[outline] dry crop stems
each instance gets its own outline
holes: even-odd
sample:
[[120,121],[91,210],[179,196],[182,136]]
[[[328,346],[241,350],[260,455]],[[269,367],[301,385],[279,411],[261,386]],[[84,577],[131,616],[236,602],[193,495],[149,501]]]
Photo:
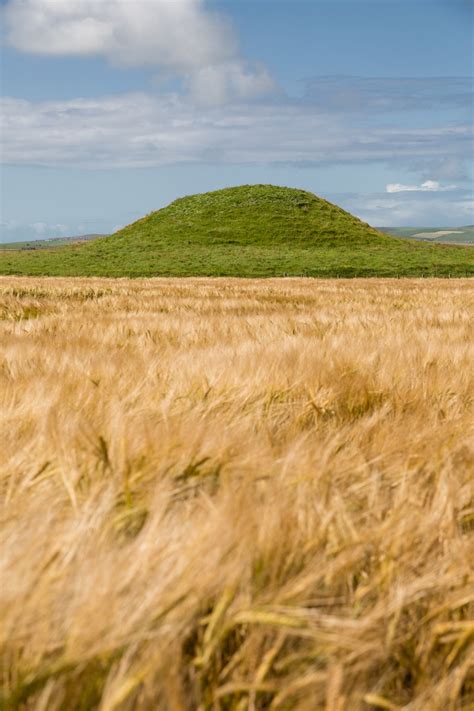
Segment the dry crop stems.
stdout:
[[474,623],[473,348],[469,330],[474,291],[472,281],[402,280],[320,281],[304,280],[121,280],[1,278],[0,283],[1,485],[2,489],[1,632],[3,705],[6,709],[75,710],[300,709],[304,711],[361,711],[371,709],[449,711],[474,708]]

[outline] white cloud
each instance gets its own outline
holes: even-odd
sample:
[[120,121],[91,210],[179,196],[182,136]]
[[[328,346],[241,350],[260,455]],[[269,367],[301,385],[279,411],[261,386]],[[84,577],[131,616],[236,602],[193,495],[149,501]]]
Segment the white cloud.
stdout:
[[203,0],[10,0],[5,9],[8,43],[21,51],[49,55],[103,55],[113,61],[129,65],[152,64],[187,71],[228,60],[235,56],[237,50],[236,39],[228,23],[220,16],[205,10]]
[[250,105],[240,101],[227,107],[211,105],[203,106],[198,112],[193,102],[176,94],[158,95],[140,93],[89,99],[37,102],[7,98],[1,104],[3,124],[3,161],[12,164],[55,166],[66,165],[100,169],[118,167],[151,167],[185,162],[228,163],[293,163],[303,165],[325,162],[346,162],[389,161],[417,158],[430,159],[469,149],[470,127],[413,128],[398,132],[386,127],[351,125],[350,117],[318,113],[313,107],[288,100],[260,102]]
[[50,235],[59,236],[66,236],[68,232],[68,226],[63,224],[50,224],[42,222],[36,222],[26,226],[31,229],[32,229],[35,234],[39,236],[46,236]]
[[418,185],[411,185],[396,183],[386,184],[386,192],[389,193],[412,192],[443,192],[456,189],[456,185],[450,185],[442,186],[438,181],[428,180]]
[[370,224],[378,226],[447,226],[468,224],[472,222],[473,203],[469,190],[458,190],[437,194],[431,192],[417,193],[411,193],[407,195],[367,194],[368,195],[332,196],[334,200]]
[[204,67],[188,76],[187,83],[194,100],[201,104],[210,106],[223,104],[234,99],[249,100],[272,93],[276,88],[275,83],[265,66],[260,63],[245,63],[240,60],[223,64]]
[[248,99],[273,89],[275,85],[264,66],[243,61],[239,53],[237,38],[229,22],[221,15],[206,9],[204,0],[10,0],[3,11],[6,28],[6,40],[9,45],[23,52],[57,56],[103,56],[112,63],[125,66],[149,65],[182,77],[191,90],[194,98],[206,104],[217,103],[234,97]]

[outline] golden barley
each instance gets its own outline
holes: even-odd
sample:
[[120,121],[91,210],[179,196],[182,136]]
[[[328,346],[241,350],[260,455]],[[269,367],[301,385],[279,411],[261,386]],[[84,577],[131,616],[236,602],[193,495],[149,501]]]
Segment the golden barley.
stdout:
[[159,279],[153,280],[35,279],[0,278],[0,363],[1,603],[2,704],[5,709],[65,710],[294,709],[305,711],[364,711],[369,710],[450,711],[474,709],[474,382],[472,326],[474,283],[468,280],[305,280]]

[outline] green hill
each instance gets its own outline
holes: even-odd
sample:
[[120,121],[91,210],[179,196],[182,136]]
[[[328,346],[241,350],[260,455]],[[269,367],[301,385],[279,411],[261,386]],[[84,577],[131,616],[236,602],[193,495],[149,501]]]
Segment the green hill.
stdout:
[[125,276],[192,275],[261,277],[291,275],[326,276],[369,276],[474,275],[474,251],[470,248],[418,243],[385,235],[336,206],[308,192],[269,185],[258,185],[233,188],[182,198],[128,226],[113,235],[84,244],[32,251],[0,252],[0,274]]

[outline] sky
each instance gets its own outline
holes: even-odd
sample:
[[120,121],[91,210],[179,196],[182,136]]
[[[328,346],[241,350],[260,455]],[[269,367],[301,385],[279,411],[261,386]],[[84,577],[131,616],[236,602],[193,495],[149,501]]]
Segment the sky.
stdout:
[[473,0],[0,0],[2,125],[1,134],[0,238],[2,242],[93,233],[110,233],[178,197],[239,184],[269,183],[307,189],[340,205],[374,226],[449,226],[473,224]]

